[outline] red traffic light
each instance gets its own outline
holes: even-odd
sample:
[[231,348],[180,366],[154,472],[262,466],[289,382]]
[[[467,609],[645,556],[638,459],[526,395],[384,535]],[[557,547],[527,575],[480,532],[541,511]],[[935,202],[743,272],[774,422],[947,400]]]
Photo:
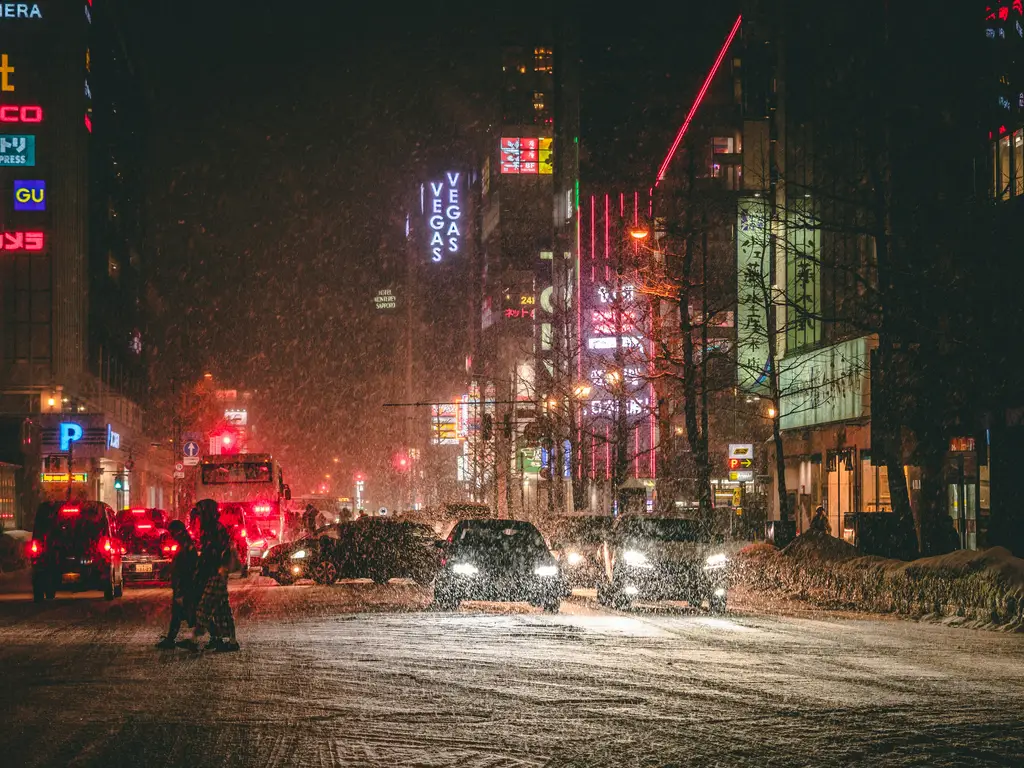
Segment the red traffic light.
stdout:
[[394,458],[394,465],[397,470],[401,472],[409,471],[411,465],[411,461],[408,455],[402,454],[397,454]]

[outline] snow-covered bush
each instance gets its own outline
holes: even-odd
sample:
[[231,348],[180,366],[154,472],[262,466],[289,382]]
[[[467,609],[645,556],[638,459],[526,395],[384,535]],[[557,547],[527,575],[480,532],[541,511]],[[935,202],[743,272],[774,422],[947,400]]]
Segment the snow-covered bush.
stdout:
[[736,554],[736,579],[751,589],[782,590],[816,602],[878,612],[890,612],[914,616],[952,616],[1009,629],[1024,629],[1024,561],[1001,547],[978,551],[963,551],[906,562],[858,555],[856,549],[845,542],[820,533],[808,533],[799,537],[782,550],[764,546],[748,547]]

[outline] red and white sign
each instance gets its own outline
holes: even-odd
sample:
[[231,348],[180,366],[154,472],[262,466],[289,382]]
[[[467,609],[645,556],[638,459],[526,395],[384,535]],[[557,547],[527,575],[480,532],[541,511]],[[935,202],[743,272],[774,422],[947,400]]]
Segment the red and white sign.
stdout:
[[41,123],[43,120],[43,111],[41,106],[30,106],[0,105],[0,123]]
[[10,232],[4,232],[0,233],[0,251],[12,253],[35,252],[43,251],[45,243],[44,233],[40,231],[34,231],[24,232],[20,231]]

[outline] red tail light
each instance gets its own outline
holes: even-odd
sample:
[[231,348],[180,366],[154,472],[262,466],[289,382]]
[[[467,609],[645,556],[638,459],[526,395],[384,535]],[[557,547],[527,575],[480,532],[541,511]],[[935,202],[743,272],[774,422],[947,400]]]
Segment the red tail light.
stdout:
[[240,537],[242,538],[246,538],[247,536],[247,532],[244,528],[240,530]]
[[162,550],[165,555],[173,555],[179,550],[179,545],[174,542],[166,543],[162,546]]
[[63,516],[72,516],[80,514],[80,508],[71,506],[65,506],[60,509],[59,514]]
[[153,524],[144,523],[140,523],[136,525],[136,530],[148,530],[153,528]]
[[133,508],[132,510],[131,508],[131,513],[136,515],[140,514],[144,514],[147,510],[143,508]]
[[253,511],[256,513],[261,513],[266,514],[272,512],[272,506],[268,504],[258,504],[253,506]]
[[32,557],[36,557],[42,553],[43,548],[41,542],[33,539],[29,543],[27,548],[28,554]]

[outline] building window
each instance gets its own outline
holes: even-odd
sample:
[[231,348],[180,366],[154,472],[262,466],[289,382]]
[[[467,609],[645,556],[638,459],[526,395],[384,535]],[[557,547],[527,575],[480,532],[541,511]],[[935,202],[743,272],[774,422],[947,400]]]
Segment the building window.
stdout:
[[1024,129],[1019,129],[1014,132],[1012,137],[1013,155],[1013,193],[1016,197],[1024,195]]
[[5,311],[4,324],[7,335],[4,351],[6,360],[34,360],[40,362],[49,360],[51,356],[51,293],[50,256],[13,256],[11,260],[12,279],[3,279],[5,291],[2,300]]
[[712,140],[712,149],[714,154],[731,154],[735,152],[735,143],[733,137],[714,137]]
[[545,104],[544,92],[535,91],[533,95],[533,106],[534,110],[539,111],[544,110]]
[[1010,198],[1015,188],[1015,175],[1013,169],[1016,151],[1016,146],[1011,152],[1011,137],[1015,141],[1020,131],[1016,131],[1013,135],[1007,134],[1000,137],[993,142],[991,150],[992,182],[992,195],[995,199],[1006,200]]
[[553,71],[552,60],[552,49],[544,47],[536,47],[534,50],[534,71],[550,73]]

